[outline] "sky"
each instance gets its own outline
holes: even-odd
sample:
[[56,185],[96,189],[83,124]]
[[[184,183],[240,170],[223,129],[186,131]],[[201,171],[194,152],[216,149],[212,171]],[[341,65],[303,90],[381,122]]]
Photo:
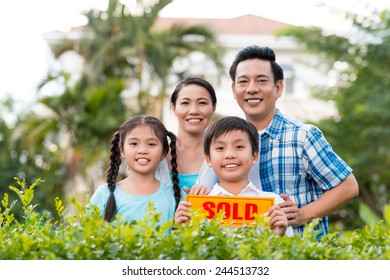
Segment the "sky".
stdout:
[[[106,0],[9,0],[0,2],[0,100],[10,94],[19,102],[26,104],[35,100],[36,87],[46,75],[53,60],[48,47],[43,38],[43,33],[56,30],[67,31],[72,27],[86,24],[85,18],[81,15],[83,11],[92,7],[102,9],[106,8]],[[175,0],[162,11],[161,16],[174,17],[195,17],[226,18],[240,16],[249,13],[284,22],[296,25],[315,25],[330,28],[347,28],[340,16],[335,16],[329,9],[315,5],[322,1],[314,0],[190,0]],[[360,7],[359,3],[370,3],[380,8],[386,7],[390,9],[390,0],[368,0],[364,1],[358,0],[326,0],[327,4],[336,5],[342,9],[352,11]],[[136,0],[122,0],[130,5]]]

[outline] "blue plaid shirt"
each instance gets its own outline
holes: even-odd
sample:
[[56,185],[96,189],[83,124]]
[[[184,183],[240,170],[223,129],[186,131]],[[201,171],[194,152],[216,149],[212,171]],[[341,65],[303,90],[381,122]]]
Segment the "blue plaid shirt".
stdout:
[[[291,120],[283,116],[278,109],[271,123],[260,136],[259,159],[259,165],[254,166],[249,175],[249,180],[262,190],[268,192],[273,192],[277,194],[288,194],[293,200],[299,208],[303,207],[318,199],[326,191],[340,184],[347,176],[351,174],[352,170],[332,149],[322,133],[316,126],[304,123],[300,121]],[[217,181],[216,175],[211,168],[204,164],[200,172],[199,177],[197,182],[207,187],[211,188]],[[328,217],[322,217],[315,229],[321,231],[318,239],[328,233]],[[301,234],[306,226],[304,225],[298,227],[294,227],[294,234]]]
[[[273,120],[260,137],[260,152],[259,161],[260,183],[263,191],[274,192],[278,194],[288,194],[295,202],[299,208],[309,204],[322,196],[324,192],[340,184],[347,176],[351,174],[352,170],[332,149],[322,133],[315,125],[306,124],[300,121],[291,120],[283,116],[279,110],[277,110]],[[319,238],[328,232],[328,217],[322,217],[316,229],[322,230]],[[294,234],[303,232],[304,226],[294,227]]]

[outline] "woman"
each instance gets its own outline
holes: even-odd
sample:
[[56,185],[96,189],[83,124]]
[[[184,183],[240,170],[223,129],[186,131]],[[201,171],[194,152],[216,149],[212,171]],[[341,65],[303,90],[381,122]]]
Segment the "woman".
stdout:
[[[176,149],[177,147],[177,167],[179,174],[179,184],[181,188],[187,191],[184,187],[192,188],[196,181],[200,170],[205,158],[203,150],[203,140],[206,129],[209,126],[211,119],[215,112],[217,101],[215,91],[211,84],[202,78],[192,77],[188,77],[179,83],[176,87],[171,96],[171,108],[178,121],[178,127]],[[172,166],[169,165],[169,169],[172,170]],[[168,158],[168,163],[171,161]]]

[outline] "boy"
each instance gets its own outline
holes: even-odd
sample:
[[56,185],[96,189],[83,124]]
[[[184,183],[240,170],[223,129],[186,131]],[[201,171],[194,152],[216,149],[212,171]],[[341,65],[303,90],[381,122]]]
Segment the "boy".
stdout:
[[[277,234],[281,236],[287,235],[289,236],[293,235],[292,226],[288,227],[287,219],[286,215],[277,204],[284,201],[279,195],[268,192],[264,192],[255,187],[248,179],[248,175],[252,166],[257,164],[259,154],[258,149],[259,142],[258,133],[256,127],[250,123],[238,117],[223,117],[216,122],[207,130],[204,141],[204,150],[207,162],[217,175],[219,182],[214,185],[209,195],[241,196],[264,197],[274,197],[276,204],[269,209],[268,213],[271,229]],[[188,213],[191,203],[182,200],[179,205],[175,215],[175,222],[181,224],[189,221],[191,217]]]

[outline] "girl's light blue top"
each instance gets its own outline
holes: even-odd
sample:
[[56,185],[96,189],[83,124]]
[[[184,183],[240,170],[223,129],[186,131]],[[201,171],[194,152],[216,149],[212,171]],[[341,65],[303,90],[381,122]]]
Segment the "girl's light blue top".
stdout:
[[[160,183],[159,189],[154,193],[150,195],[133,195],[124,192],[117,186],[114,192],[116,202],[117,214],[122,215],[127,221],[136,220],[142,220],[147,215],[148,203],[151,200],[154,204],[155,209],[159,214],[161,212],[159,224],[162,225],[174,218],[176,201],[175,203],[172,185]],[[104,211],[106,207],[107,201],[110,194],[107,184],[102,184],[95,192],[91,198],[90,203],[93,205],[98,206],[101,210],[101,215],[104,216]]]

